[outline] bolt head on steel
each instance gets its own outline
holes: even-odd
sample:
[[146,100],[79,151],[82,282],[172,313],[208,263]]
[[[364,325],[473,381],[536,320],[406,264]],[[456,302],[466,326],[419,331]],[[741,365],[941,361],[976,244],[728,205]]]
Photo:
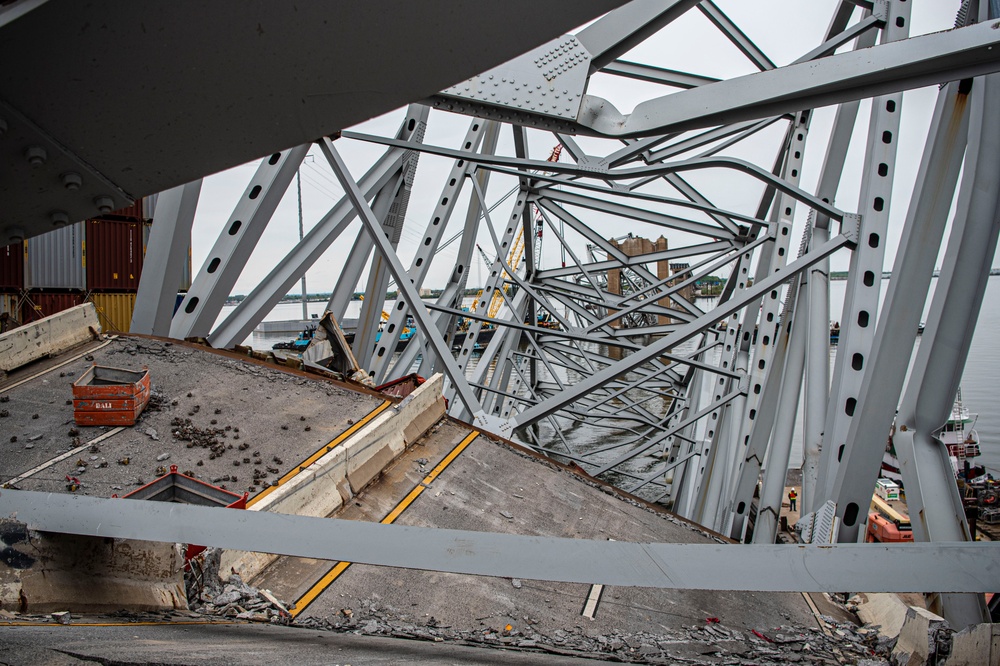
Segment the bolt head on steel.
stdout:
[[47,159],[47,151],[41,146],[34,145],[27,148],[25,152],[25,156],[28,162],[33,166],[39,166],[45,163]]
[[62,173],[61,180],[65,188],[72,191],[78,190],[82,184],[82,178],[80,174],[73,172]]
[[69,224],[70,220],[68,214],[63,211],[53,211],[50,215],[50,219],[54,228],[60,228]]
[[94,204],[102,214],[110,213],[114,208],[114,202],[112,198],[108,196],[98,196],[93,201]]

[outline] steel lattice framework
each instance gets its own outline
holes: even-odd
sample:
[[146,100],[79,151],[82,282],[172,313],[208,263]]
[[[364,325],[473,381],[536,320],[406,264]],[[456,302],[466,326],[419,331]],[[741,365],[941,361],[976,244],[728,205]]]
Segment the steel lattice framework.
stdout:
[[[169,317],[184,234],[189,234],[200,182],[160,194],[152,243],[163,249],[160,267],[147,263],[134,330],[181,337],[202,336],[218,348],[240,343],[333,243],[354,243],[327,308],[339,320],[361,282],[366,295],[353,350],[377,383],[410,373],[445,373],[452,415],[560,458],[736,539],[773,544],[801,389],[804,396],[803,514],[815,524],[813,541],[857,542],[894,416],[896,441],[917,541],[965,542],[970,536],[944,447],[931,435],[950,413],[997,244],[1000,171],[1000,89],[1000,37],[995,3],[965,2],[954,30],[909,38],[910,3],[900,0],[838,3],[823,42],[788,65],[776,66],[712,0],[636,1],[588,25],[410,107],[393,137],[349,131],[317,143],[346,194],[223,322],[212,325],[310,144],[264,158],[176,315]],[[725,80],[620,59],[625,53],[690,11],[703,14],[756,72]],[[878,306],[904,89],[942,83],[885,300]],[[399,247],[419,157],[426,154],[450,160],[433,212],[418,230],[422,240],[407,266]],[[845,210],[835,201],[862,99],[871,99],[857,210]],[[814,107],[838,108],[815,192],[800,184]],[[664,89],[625,114],[587,89],[599,76],[641,81]],[[934,265],[950,213],[955,216],[929,319],[909,384],[904,381]],[[441,246],[457,233],[459,248],[442,295],[433,303],[418,298]],[[937,598],[938,608],[957,626],[982,621],[986,608],[975,594]],[[479,242],[495,257],[475,309],[461,307]],[[851,256],[844,311],[830,311],[829,258],[837,251]],[[381,145],[385,152],[364,174],[351,173],[337,146],[356,141]],[[466,115],[467,130],[458,147],[425,144],[427,124]],[[690,298],[691,286],[709,275],[730,276],[715,305],[706,311]],[[637,254],[610,240],[625,232],[666,241]],[[376,343],[383,298],[391,279],[401,294]],[[410,316],[419,335],[398,356],[392,353]],[[829,324],[843,322],[835,366],[829,366]],[[792,239],[793,219],[809,217],[802,239]],[[562,145],[562,162],[539,159],[554,145]],[[520,235],[524,258],[513,266],[511,250]],[[495,318],[487,315],[492,297],[504,300]],[[476,347],[479,333],[494,329],[488,345]],[[355,238],[346,235],[354,219],[362,222]],[[461,323],[466,334],[457,345],[453,335]],[[756,500],[755,530],[746,529]]]

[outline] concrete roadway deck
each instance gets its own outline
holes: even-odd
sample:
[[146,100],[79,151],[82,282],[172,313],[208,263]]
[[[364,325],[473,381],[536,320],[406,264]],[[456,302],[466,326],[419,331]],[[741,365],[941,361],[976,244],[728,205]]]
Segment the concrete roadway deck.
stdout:
[[[60,355],[28,365],[0,382],[0,407],[9,415],[0,418],[0,484],[72,450],[73,454],[13,484],[20,489],[67,493],[67,476],[78,478],[82,486],[75,492],[99,496],[123,495],[159,476],[157,469],[177,465],[179,470],[238,493],[249,492],[252,498],[387,401],[377,394],[305,374],[199,346],[140,337],[122,336],[100,343],[89,343]],[[154,398],[135,426],[122,429],[74,426],[71,385],[92,363],[130,369],[149,367]],[[199,440],[224,446],[214,458],[210,449],[173,437],[173,419],[190,419]],[[92,451],[86,444],[107,433]],[[254,486],[254,470],[267,476]]]
[[[592,586],[446,574],[282,557],[252,582],[284,599],[297,602],[296,619],[318,618],[349,626],[363,625],[369,617],[422,625],[431,620],[456,631],[503,630],[508,623],[523,636],[536,633],[546,637],[573,626],[591,637],[615,632],[658,632],[704,624],[706,617],[719,617],[726,627],[763,630],[781,625],[816,626],[815,618],[802,595],[774,593],[728,593],[608,587],[599,592],[593,620],[581,616]],[[432,479],[427,477],[474,432],[466,425],[445,419],[385,471],[383,476],[335,515],[345,519],[381,521],[397,508],[396,524],[576,538],[697,543],[720,538],[664,512],[622,497],[555,464],[521,450],[479,435]],[[417,497],[407,497],[413,490],[422,488]]]
[[536,652],[501,651],[449,644],[325,632],[277,626],[237,624],[178,624],[157,626],[92,626],[0,627],[0,664],[12,666],[81,666],[85,664],[202,664],[208,666],[231,666],[235,664],[291,664],[295,666],[331,666],[335,665],[393,666],[400,664],[475,664],[552,665],[593,664],[595,660],[553,655]]

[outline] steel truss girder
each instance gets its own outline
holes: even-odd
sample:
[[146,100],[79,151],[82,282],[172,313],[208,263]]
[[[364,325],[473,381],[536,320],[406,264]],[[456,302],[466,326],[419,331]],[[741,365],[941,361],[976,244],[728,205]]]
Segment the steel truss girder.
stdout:
[[131,325],[128,331],[135,333],[168,336],[185,264],[188,262],[191,245],[191,233],[202,183],[201,179],[174,188],[158,194],[155,213],[157,224],[151,227],[148,245],[158,249],[145,255]]
[[201,268],[171,322],[170,336],[176,338],[207,337],[232,289],[309,148],[310,144],[304,144],[276,154],[262,161],[206,259],[205,265]]
[[[346,165],[331,141],[324,137],[320,142],[320,147],[375,244],[377,252],[387,261],[389,268],[406,303],[413,309],[414,317],[422,330],[431,331],[434,323],[419,297],[419,292],[410,281],[402,264],[392,248],[379,223],[351,175]],[[433,349],[455,389],[459,398],[469,411],[476,417],[482,414],[482,409],[461,371],[457,366],[445,342],[437,336],[431,335],[429,340]]]
[[[973,85],[969,140],[959,198],[942,270],[934,294],[928,319],[930,327],[920,345],[897,416],[894,445],[903,478],[915,541],[971,541],[963,504],[953,477],[947,449],[933,434],[950,417],[983,299],[998,238],[1000,207],[997,185],[1000,181],[1000,130],[993,116],[1000,107],[1000,74],[977,78]],[[962,627],[990,620],[982,595],[945,595],[931,598],[929,608],[947,618],[952,625]]]
[[771,275],[747,290],[742,297],[719,305],[716,309],[681,327],[671,334],[569,388],[556,398],[551,399],[524,412],[514,421],[519,425],[529,424],[566,405],[598,386],[652,359],[661,353],[689,339],[705,328],[746,306],[750,302],[770,292],[773,298],[777,298],[777,290],[783,282],[815,261],[854,242],[849,236],[839,235],[828,243],[788,265],[785,270]]
[[0,515],[15,515],[33,529],[90,536],[202,544],[232,549],[462,574],[513,577],[541,580],[678,589],[808,591],[834,592],[843,590],[985,592],[991,590],[1000,576],[1000,563],[991,544],[981,543],[809,546],[737,546],[717,543],[699,544],[636,543],[517,535],[406,526],[187,505],[22,491],[4,490],[0,494]]
[[867,521],[867,511],[900,395],[922,311],[912,305],[924,301],[950,207],[968,135],[968,91],[956,81],[941,89],[918,173],[883,310],[876,329],[872,354],[863,361],[864,375],[856,402],[833,406],[853,415],[831,494],[837,506],[837,518],[841,521],[838,538],[842,543],[857,541]]
[[579,107],[572,120],[565,113],[557,117],[525,111],[512,104],[497,103],[440,94],[428,100],[435,108],[487,118],[497,118],[557,131],[626,138],[679,132],[789,113],[991,73],[1000,69],[1000,38],[986,23],[917,37],[786,66],[701,86],[640,103],[631,114],[623,115],[608,101],[585,93],[586,81],[567,80],[568,95]]
[[[347,227],[357,214],[348,197],[344,196],[337,203],[271,271],[212,333],[208,339],[215,347],[226,348],[243,340],[274,306],[287,294],[288,290],[323,254]],[[402,167],[407,155],[406,149],[394,148],[385,152],[359,181],[365,198],[372,197],[389,183]],[[426,116],[426,108],[415,106],[410,108],[397,134],[402,139],[412,138],[418,121]],[[413,129],[408,122],[414,120]],[[340,318],[343,313],[334,313]],[[353,284],[348,288],[353,291]]]
[[[836,220],[842,220],[844,212],[777,177],[769,171],[747,161],[735,158],[712,156],[679,161],[665,164],[660,163],[629,168],[607,169],[588,168],[556,162],[483,155],[460,150],[422,144],[420,150],[444,157],[474,161],[481,168],[487,168],[497,172],[521,176],[523,171],[545,171],[580,177],[599,178],[605,180],[627,180],[645,177],[657,177],[669,174],[717,168],[728,169],[745,174],[768,185],[825,214]],[[401,141],[345,130],[342,137],[390,146],[403,147]],[[552,176],[540,174],[533,178],[554,180]],[[691,202],[676,201],[680,205],[695,206]],[[753,223],[760,223],[758,220],[747,219]],[[727,216],[740,217],[731,213],[726,213]]]

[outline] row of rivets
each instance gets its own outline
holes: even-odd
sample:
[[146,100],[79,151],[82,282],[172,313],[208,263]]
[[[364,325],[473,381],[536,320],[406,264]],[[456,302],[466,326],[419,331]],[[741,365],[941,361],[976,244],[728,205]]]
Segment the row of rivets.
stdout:
[[[24,154],[26,161],[33,167],[43,166],[48,160],[47,150],[41,145],[31,145],[26,148]],[[66,172],[60,175],[60,180],[65,189],[72,191],[79,190],[83,183],[82,176],[75,172]],[[102,214],[110,213],[114,208],[114,199],[109,196],[99,196],[93,199],[93,203]],[[49,219],[54,227],[63,227],[70,223],[69,214],[61,210],[54,210],[49,213]],[[19,229],[7,230],[13,240],[23,240],[23,231]],[[9,127],[4,119],[0,119],[0,137],[4,137]]]

